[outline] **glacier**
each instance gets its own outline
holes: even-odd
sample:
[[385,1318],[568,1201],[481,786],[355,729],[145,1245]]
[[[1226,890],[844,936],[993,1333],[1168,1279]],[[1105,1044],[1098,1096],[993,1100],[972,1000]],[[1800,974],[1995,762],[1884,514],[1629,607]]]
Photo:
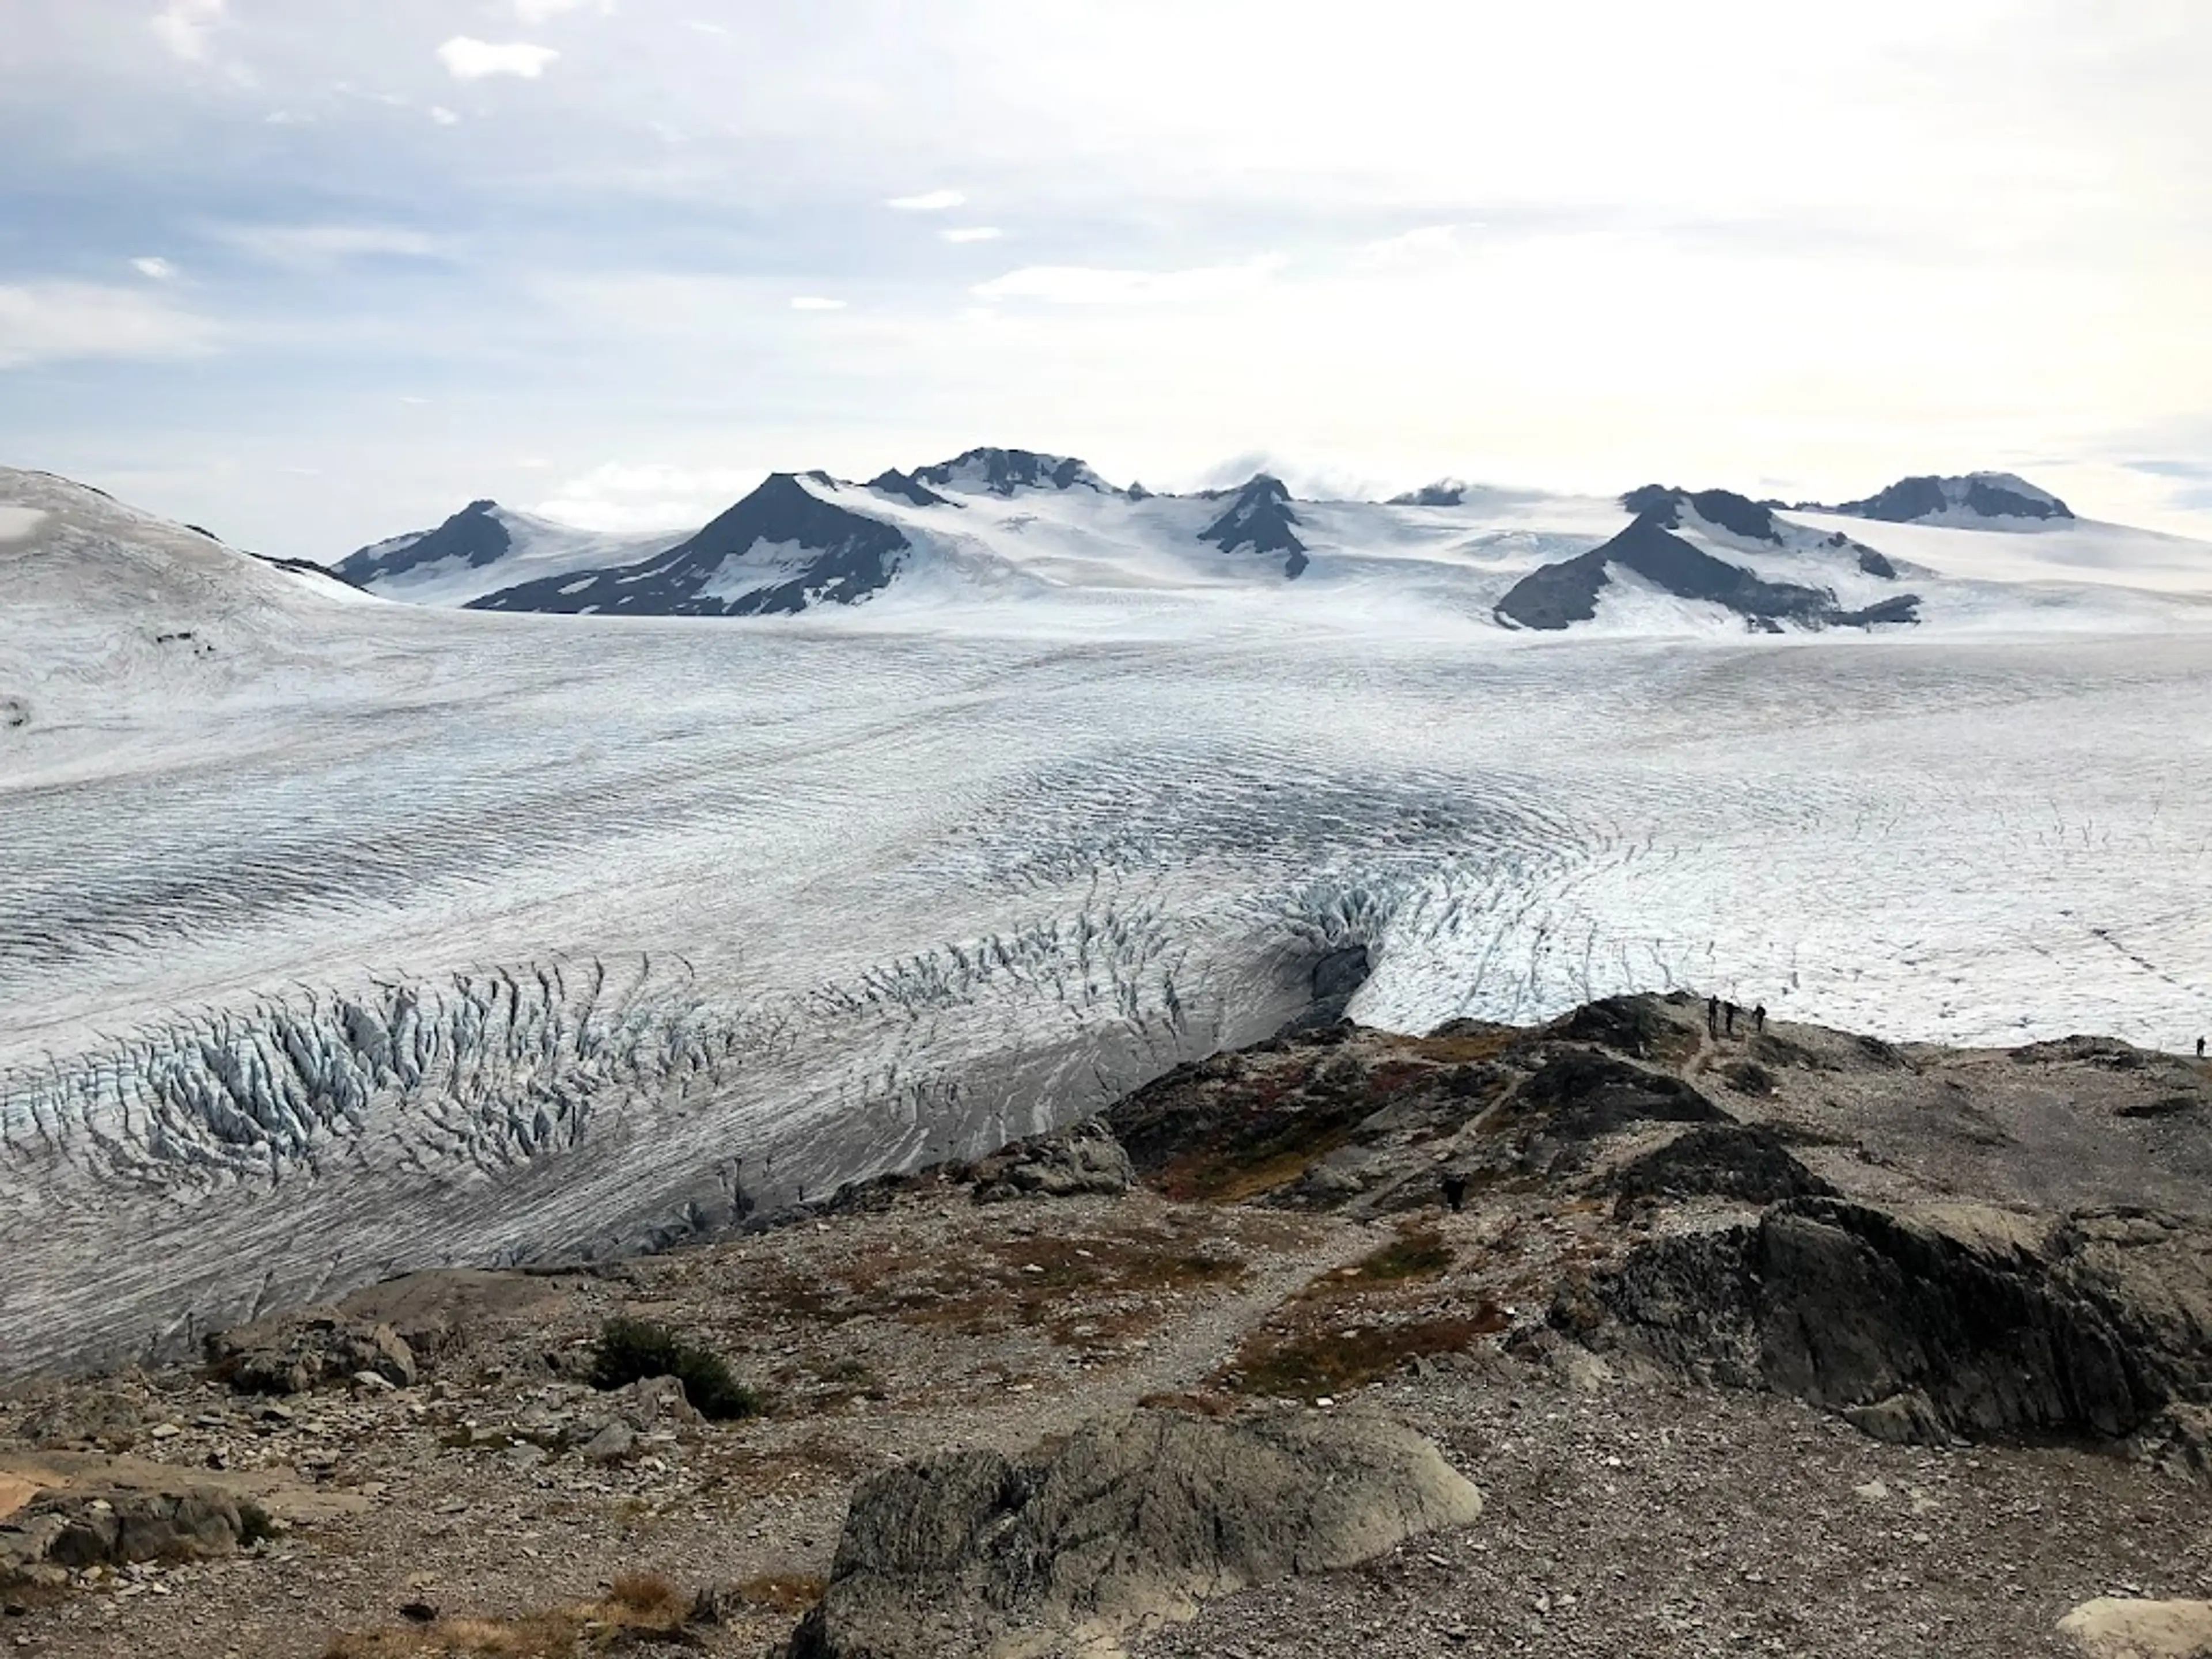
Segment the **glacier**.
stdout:
[[[2210,615],[2200,596],[1983,583],[1919,629],[1764,638],[1684,623],[1683,600],[1623,592],[1589,635],[1515,635],[1486,620],[1495,594],[1569,538],[1520,503],[1474,548],[1420,528],[1332,564],[1358,513],[1298,505],[1316,565],[1297,583],[1249,556],[1172,589],[1165,563],[1118,562],[1114,581],[1070,578],[1114,559],[1055,500],[1022,507],[1048,579],[935,558],[905,593],[789,618],[563,617],[395,605],[253,561],[55,481],[2,474],[0,704],[0,1376],[176,1350],[234,1319],[427,1264],[558,1261],[656,1248],[829,1193],[840,1182],[1071,1120],[1180,1060],[1264,1036],[1347,988],[1358,1019],[1417,1030],[1458,1015],[1528,1020],[1611,992],[1686,986],[1895,1038],[2001,1045],[2094,1030],[2172,1049],[2212,1025]],[[1432,603],[1448,562],[1473,574],[1462,598]],[[1190,514],[1189,503],[1114,502],[1117,514]]]

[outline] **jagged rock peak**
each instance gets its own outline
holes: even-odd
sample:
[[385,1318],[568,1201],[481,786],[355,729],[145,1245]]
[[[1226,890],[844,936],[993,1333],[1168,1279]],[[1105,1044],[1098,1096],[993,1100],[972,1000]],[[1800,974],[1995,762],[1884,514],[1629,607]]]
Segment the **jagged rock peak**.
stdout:
[[893,525],[822,499],[797,474],[773,473],[754,490],[678,546],[635,565],[574,573],[520,585],[471,602],[471,608],[609,614],[741,616],[793,613],[823,604],[854,604],[885,589],[902,568],[912,544]]
[[1294,531],[1299,521],[1286,486],[1273,476],[1261,472],[1239,489],[1225,511],[1198,535],[1200,540],[1217,544],[1224,553],[1247,550],[1264,556],[1284,555],[1285,577],[1295,580],[1310,565],[1306,549]]
[[1784,538],[1769,507],[1735,493],[1720,489],[1690,491],[1676,487],[1650,484],[1628,492],[1620,498],[1622,507],[1668,529],[1681,529],[1686,513],[1739,537],[1779,544]]
[[930,489],[915,476],[896,469],[888,469],[867,482],[867,488],[905,501],[915,506],[952,505],[946,497]]
[[504,556],[513,546],[513,535],[496,501],[486,498],[474,501],[430,531],[398,537],[358,550],[334,567],[337,574],[349,582],[362,585],[421,568],[459,559],[474,568],[490,565]]
[[1801,504],[1802,510],[1827,512],[1893,523],[1941,521],[1960,523],[1994,520],[2066,520],[2075,516],[2063,501],[2014,474],[1999,471],[1982,471],[1958,476],[1918,476],[1905,478],[1863,500],[1829,506],[1811,502]]
[[1457,507],[1463,503],[1468,485],[1462,479],[1446,477],[1389,498],[1387,505],[1407,507]]
[[1533,571],[1508,592],[1494,610],[1498,620],[1508,626],[1558,632],[1595,617],[1600,599],[1620,568],[1678,598],[1715,604],[1736,613],[1755,632],[1780,633],[1788,625],[1810,629],[1911,623],[1918,622],[1918,596],[1906,593],[1854,611],[1844,610],[1831,589],[1765,580],[1750,570],[1721,559],[1674,533],[1668,505],[1662,501],[1644,507],[1632,524],[1601,547]]
[[933,488],[983,491],[1009,497],[1025,489],[1065,490],[1080,488],[1107,495],[1118,493],[1081,459],[1012,448],[986,447],[971,449],[949,460],[915,469],[912,477]]

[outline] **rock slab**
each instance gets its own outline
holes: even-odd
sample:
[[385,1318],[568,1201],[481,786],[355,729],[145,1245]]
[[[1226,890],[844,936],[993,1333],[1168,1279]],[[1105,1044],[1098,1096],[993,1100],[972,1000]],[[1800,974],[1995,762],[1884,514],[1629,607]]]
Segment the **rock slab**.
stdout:
[[2087,1659],[2212,1659],[2212,1602],[2199,1601],[2155,1601],[2106,1597],[2080,1605],[2061,1620],[2058,1628]]
[[789,1659],[1018,1659],[1065,1650],[1109,1659],[1136,1632],[1190,1618],[1201,1601],[1286,1577],[1352,1566],[1426,1530],[1471,1524],[1482,1512],[1480,1493],[1426,1439],[1397,1423],[1373,1417],[1289,1414],[1232,1422],[1144,1409],[1089,1424],[1065,1442],[1012,1459],[990,1451],[951,1452],[876,1475],[854,1493],[825,1596],[793,1636]]

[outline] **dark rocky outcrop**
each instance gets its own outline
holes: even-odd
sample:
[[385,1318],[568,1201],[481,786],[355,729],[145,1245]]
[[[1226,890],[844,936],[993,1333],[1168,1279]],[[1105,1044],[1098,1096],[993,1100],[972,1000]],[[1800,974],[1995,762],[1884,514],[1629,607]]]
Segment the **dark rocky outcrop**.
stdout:
[[954,1452],[894,1468],[865,1481],[854,1495],[825,1595],[793,1638],[790,1659],[958,1659],[1064,1651],[1115,1653],[1123,1633],[1192,1617],[1201,1601],[1288,1577],[1353,1566],[1425,1531],[1472,1524],[1482,1511],[1480,1493],[1426,1439],[1385,1419],[1295,1413],[1226,1422],[1166,1411],[1144,1410],[1087,1425],[1065,1442],[1012,1459],[991,1451]]
[[512,545],[511,532],[497,514],[497,502],[479,499],[455,514],[434,530],[412,537],[402,537],[357,550],[334,567],[336,575],[356,586],[363,586],[417,568],[457,560],[476,568],[492,564],[507,554]]
[[2170,1428],[2170,1409],[2201,1401],[2212,1381],[2212,1236],[2203,1225],[2142,1212],[2099,1211],[2053,1218],[1971,1205],[1898,1208],[1812,1196],[1777,1204],[1755,1224],[1652,1242],[1594,1282],[1595,1293],[1619,1320],[1621,1336],[1696,1374],[1728,1385],[1770,1388],[1842,1413],[1870,1432],[1900,1439],[2058,1435],[2111,1440]]
[[1773,1131],[1763,1126],[1717,1123],[1693,1127],[1659,1147],[1625,1163],[1612,1173],[1611,1186],[1626,1200],[1715,1197],[1762,1206],[1802,1197],[1832,1195],[1834,1188],[1806,1169]]
[[1084,489],[1101,494],[1113,494],[1112,489],[1081,459],[1040,453],[1022,449],[984,447],[971,449],[949,460],[914,469],[912,479],[936,489],[975,488],[1008,498],[1026,489]]
[[343,1382],[368,1373],[398,1387],[411,1386],[418,1378],[418,1364],[412,1346],[389,1325],[349,1318],[326,1308],[274,1317],[210,1335],[206,1343],[207,1357],[216,1376],[240,1392],[283,1395],[303,1394],[326,1383]]
[[1833,505],[1802,503],[1800,510],[1826,512],[1886,522],[1911,523],[1951,514],[1995,520],[2066,520],[2075,517],[2064,501],[2011,474],[1984,472],[1960,476],[1918,476],[1905,478],[1865,499]]
[[[510,587],[471,601],[468,608],[479,610],[664,616],[746,616],[795,613],[822,604],[854,604],[884,590],[897,574],[912,545],[896,526],[821,499],[792,474],[776,474],[690,538],[665,552],[630,566],[549,577]],[[751,563],[763,547],[775,549],[774,562]]]
[[1595,617],[1599,596],[1610,583],[1613,566],[1626,568],[1677,597],[1717,603],[1749,619],[1820,625],[1836,610],[1833,596],[1823,589],[1766,581],[1741,568],[1718,559],[1669,532],[1655,516],[1640,516],[1611,541],[1587,554],[1535,570],[1518,582],[1496,606],[1499,618],[1518,627],[1557,631]]
[[[1918,596],[1905,594],[1859,611],[1844,611],[1828,589],[1764,580],[1748,570],[1716,557],[1670,531],[1681,500],[1697,501],[1726,495],[1717,491],[1690,498],[1662,490],[1661,499],[1612,540],[1587,553],[1531,572],[1511,588],[1495,607],[1499,620],[1511,626],[1557,632],[1595,617],[1599,598],[1612,581],[1614,567],[1628,570],[1676,597],[1718,604],[1765,631],[1778,631],[1784,623],[1812,628],[1912,623],[1917,619]],[[1771,514],[1738,496],[1725,499],[1762,515],[1771,526]],[[1717,508],[1734,514],[1734,504]]]
[[915,476],[890,468],[868,482],[866,487],[882,493],[896,496],[916,506],[951,505],[948,498],[930,489]]
[[1199,540],[1214,544],[1227,554],[1247,550],[1263,556],[1283,556],[1285,578],[1295,580],[1310,563],[1304,545],[1294,532],[1298,521],[1287,487],[1272,476],[1260,473],[1241,488],[1226,510],[1199,533]]
[[1134,1185],[1135,1173],[1127,1153],[1103,1121],[1091,1118],[1058,1133],[1012,1143],[971,1166],[977,1203],[1028,1197],[1119,1196]]
[[1784,538],[1770,507],[1727,490],[1713,489],[1693,492],[1654,483],[1630,491],[1620,498],[1623,507],[1668,528],[1680,528],[1686,510],[1711,524],[1742,538],[1781,545]]

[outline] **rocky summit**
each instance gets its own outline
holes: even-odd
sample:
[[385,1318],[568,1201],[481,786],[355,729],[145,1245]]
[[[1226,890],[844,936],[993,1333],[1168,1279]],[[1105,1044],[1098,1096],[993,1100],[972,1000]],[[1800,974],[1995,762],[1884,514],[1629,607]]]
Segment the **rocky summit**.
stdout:
[[2212,1070],[2101,1037],[1981,1051],[1902,1044],[1736,1012],[1681,994],[1602,1001],[1535,1029],[1458,1021],[1423,1036],[1313,1024],[1172,1070],[1092,1119],[981,1158],[884,1177],[661,1255],[542,1271],[430,1271],[214,1334],[193,1364],[23,1385],[0,1402],[0,1635],[15,1652],[95,1656],[571,1655],[663,1650],[813,1658],[1524,1654],[2196,1655],[2212,1624]]

